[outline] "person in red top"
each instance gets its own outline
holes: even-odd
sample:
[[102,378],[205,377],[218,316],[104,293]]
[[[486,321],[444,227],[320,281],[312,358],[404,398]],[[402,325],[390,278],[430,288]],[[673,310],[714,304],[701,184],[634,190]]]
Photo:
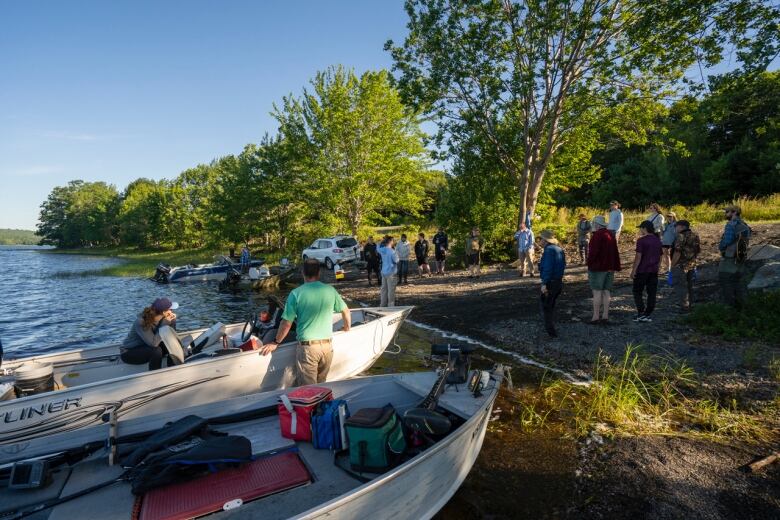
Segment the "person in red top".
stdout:
[[604,216],[598,215],[593,219],[592,224],[593,233],[590,240],[587,261],[589,284],[593,293],[593,315],[589,324],[609,324],[609,315],[610,292],[614,278],[614,272],[621,270],[616,238],[607,229],[607,224]]

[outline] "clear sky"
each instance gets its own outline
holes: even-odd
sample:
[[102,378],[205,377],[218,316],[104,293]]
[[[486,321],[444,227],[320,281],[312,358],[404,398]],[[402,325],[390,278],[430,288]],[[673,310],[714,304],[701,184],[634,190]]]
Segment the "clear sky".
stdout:
[[239,153],[246,143],[257,142],[264,133],[277,130],[269,114],[272,104],[291,92],[298,94],[315,72],[337,63],[362,71],[390,67],[392,61],[382,46],[387,39],[401,40],[405,34],[406,17],[402,0],[274,1],[66,1],[8,0],[0,2],[0,228],[35,229],[40,205],[53,187],[75,179],[112,182],[120,191],[136,177],[173,178],[184,169],[226,154]]

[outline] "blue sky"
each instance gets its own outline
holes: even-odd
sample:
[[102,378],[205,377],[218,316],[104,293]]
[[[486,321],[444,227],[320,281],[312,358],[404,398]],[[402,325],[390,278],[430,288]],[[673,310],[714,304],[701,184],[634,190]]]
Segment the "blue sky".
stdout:
[[39,207],[53,187],[75,179],[110,182],[121,190],[136,177],[172,178],[186,168],[239,150],[277,128],[269,114],[273,103],[290,92],[299,93],[315,72],[337,63],[362,71],[390,67],[392,61],[382,46],[389,37],[400,41],[405,33],[406,17],[401,0],[324,1],[132,1],[19,1],[0,1],[0,228],[35,229]]

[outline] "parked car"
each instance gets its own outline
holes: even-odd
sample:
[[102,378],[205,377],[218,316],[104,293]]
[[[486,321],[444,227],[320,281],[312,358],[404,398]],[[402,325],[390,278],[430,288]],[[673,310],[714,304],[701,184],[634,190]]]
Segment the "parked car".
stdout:
[[360,254],[358,242],[353,237],[346,235],[336,235],[332,237],[317,239],[307,248],[302,253],[302,258],[304,261],[309,258],[318,259],[328,270],[333,269],[335,264],[344,264],[356,261],[360,259]]

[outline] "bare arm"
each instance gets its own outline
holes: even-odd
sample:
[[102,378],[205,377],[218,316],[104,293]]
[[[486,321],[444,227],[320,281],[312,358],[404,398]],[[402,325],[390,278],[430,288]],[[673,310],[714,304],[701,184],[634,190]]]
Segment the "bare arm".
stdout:
[[679,261],[680,257],[680,254],[679,250],[676,250],[672,258],[671,263],[671,267],[674,268]]
[[283,342],[286,337],[290,331],[292,326],[292,322],[282,319],[274,341],[266,344],[262,345],[260,352],[263,356],[269,354],[275,350],[281,342]]
[[350,309],[345,307],[341,312],[343,320],[343,325],[342,330],[346,332],[350,330],[351,328],[351,313]]

